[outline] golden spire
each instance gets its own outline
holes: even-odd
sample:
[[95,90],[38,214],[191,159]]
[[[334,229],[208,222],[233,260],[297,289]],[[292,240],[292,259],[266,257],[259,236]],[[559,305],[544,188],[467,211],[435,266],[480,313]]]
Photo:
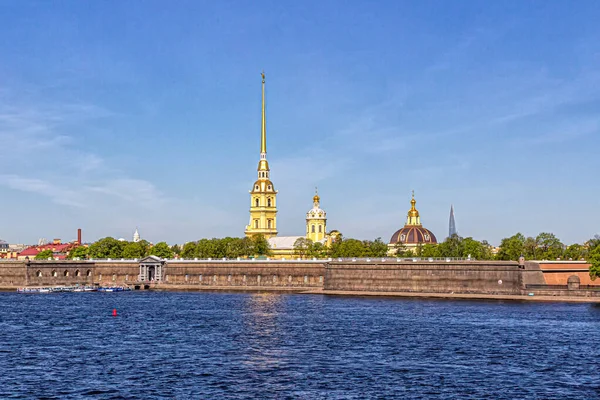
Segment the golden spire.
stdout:
[[319,203],[320,199],[320,198],[318,194],[318,189],[319,188],[315,187],[315,196],[313,197],[313,201],[318,208]]
[[261,74],[262,80],[262,114],[261,137],[261,155],[266,153],[266,121],[265,98],[265,77],[264,70]]

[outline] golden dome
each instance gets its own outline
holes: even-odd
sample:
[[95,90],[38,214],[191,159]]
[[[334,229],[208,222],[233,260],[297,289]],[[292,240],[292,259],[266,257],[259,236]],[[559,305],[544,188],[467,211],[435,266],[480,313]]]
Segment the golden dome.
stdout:
[[413,197],[411,200],[411,208],[408,212],[408,216],[411,217],[419,217],[419,213],[415,206],[416,205],[416,201],[414,198],[414,194],[413,192]]

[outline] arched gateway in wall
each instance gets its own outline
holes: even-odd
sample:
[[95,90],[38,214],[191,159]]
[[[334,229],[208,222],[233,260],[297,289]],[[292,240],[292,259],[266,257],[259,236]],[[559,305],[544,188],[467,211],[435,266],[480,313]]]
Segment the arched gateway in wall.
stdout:
[[143,282],[162,282],[163,278],[163,272],[164,260],[158,257],[154,256],[149,256],[140,260],[140,269],[139,280]]

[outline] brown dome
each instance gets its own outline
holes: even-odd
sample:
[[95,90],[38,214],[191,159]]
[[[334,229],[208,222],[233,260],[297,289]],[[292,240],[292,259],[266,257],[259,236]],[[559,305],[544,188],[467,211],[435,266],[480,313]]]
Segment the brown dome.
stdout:
[[390,240],[390,244],[395,244],[400,242],[407,245],[416,244],[437,244],[437,240],[435,236],[432,232],[427,229],[420,226],[409,226],[407,225],[394,233]]

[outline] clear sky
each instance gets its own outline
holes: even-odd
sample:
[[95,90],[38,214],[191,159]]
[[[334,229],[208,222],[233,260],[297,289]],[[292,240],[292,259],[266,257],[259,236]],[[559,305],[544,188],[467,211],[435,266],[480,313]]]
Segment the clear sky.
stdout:
[[423,224],[442,240],[447,236],[450,205],[454,204],[458,233],[494,243],[521,230],[526,236],[549,230],[567,243],[584,241],[600,231],[600,185],[598,181],[600,130],[600,1],[261,1],[47,1],[4,0],[0,6],[0,238],[13,243],[34,243],[41,237],[74,240],[77,227],[83,229],[85,242],[108,236],[130,238],[137,225],[146,240],[180,243],[205,237],[242,236],[249,219],[249,196],[259,157],[260,123],[260,71],[266,70],[268,156],[278,197],[278,226],[280,235],[301,235],[316,185],[328,217],[328,227],[360,239],[388,238],[404,224],[413,188]]

